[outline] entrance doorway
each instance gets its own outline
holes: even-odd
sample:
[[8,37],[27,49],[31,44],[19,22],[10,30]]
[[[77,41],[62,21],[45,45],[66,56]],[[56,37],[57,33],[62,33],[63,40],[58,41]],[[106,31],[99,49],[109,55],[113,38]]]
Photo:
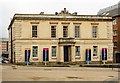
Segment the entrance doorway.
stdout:
[[120,63],[120,53],[116,53],[116,63]]
[[71,61],[71,47],[69,46],[64,46],[64,62],[68,62]]

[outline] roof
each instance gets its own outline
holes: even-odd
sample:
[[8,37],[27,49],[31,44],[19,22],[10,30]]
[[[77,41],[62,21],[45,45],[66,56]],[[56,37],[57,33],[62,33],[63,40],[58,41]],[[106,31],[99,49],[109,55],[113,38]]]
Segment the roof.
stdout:
[[0,41],[8,41],[8,38],[0,38]]
[[101,9],[98,11],[98,15],[102,15],[103,16],[108,15],[114,17],[115,16],[119,16],[120,14],[120,1],[116,4],[111,6]]
[[106,16],[92,15],[77,15],[77,12],[75,12],[72,14],[67,11],[66,11],[65,7],[64,10],[59,13],[56,12],[55,14],[44,14],[44,12],[43,12],[39,14],[16,14],[14,15],[12,20],[8,28],[8,31],[12,25],[15,19],[16,20],[62,20],[66,21],[70,20],[73,21],[77,21],[82,20],[80,21],[84,21],[88,20],[86,21],[97,20],[102,20],[103,22],[103,20],[107,21],[111,21],[112,19],[112,17]]

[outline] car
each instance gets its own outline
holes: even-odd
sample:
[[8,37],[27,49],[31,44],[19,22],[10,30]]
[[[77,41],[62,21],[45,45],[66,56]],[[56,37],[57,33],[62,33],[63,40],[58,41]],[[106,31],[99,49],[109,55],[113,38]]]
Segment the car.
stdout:
[[5,63],[9,63],[9,59],[4,57],[0,57],[0,64]]
[[3,58],[2,63],[9,63],[9,59],[4,57]]

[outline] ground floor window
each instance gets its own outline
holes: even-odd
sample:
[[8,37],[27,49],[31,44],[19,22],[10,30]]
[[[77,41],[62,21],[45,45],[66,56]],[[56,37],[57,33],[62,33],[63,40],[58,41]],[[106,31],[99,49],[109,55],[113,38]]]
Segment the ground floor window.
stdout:
[[56,46],[52,46],[52,57],[56,57]]
[[32,56],[34,57],[38,57],[38,46],[32,46]]
[[97,46],[93,46],[93,56],[97,56],[98,48]]
[[80,56],[80,46],[76,46],[75,48],[76,52],[76,56]]

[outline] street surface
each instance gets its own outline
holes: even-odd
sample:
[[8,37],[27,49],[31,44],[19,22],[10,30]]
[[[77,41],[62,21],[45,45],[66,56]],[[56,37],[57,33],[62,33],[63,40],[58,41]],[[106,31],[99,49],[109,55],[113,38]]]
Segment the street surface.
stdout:
[[118,69],[116,68],[115,67],[112,71],[112,68],[99,68],[83,67],[39,67],[23,66],[19,66],[7,65],[3,65],[2,68],[2,81],[107,81],[111,80],[113,81],[118,80]]

